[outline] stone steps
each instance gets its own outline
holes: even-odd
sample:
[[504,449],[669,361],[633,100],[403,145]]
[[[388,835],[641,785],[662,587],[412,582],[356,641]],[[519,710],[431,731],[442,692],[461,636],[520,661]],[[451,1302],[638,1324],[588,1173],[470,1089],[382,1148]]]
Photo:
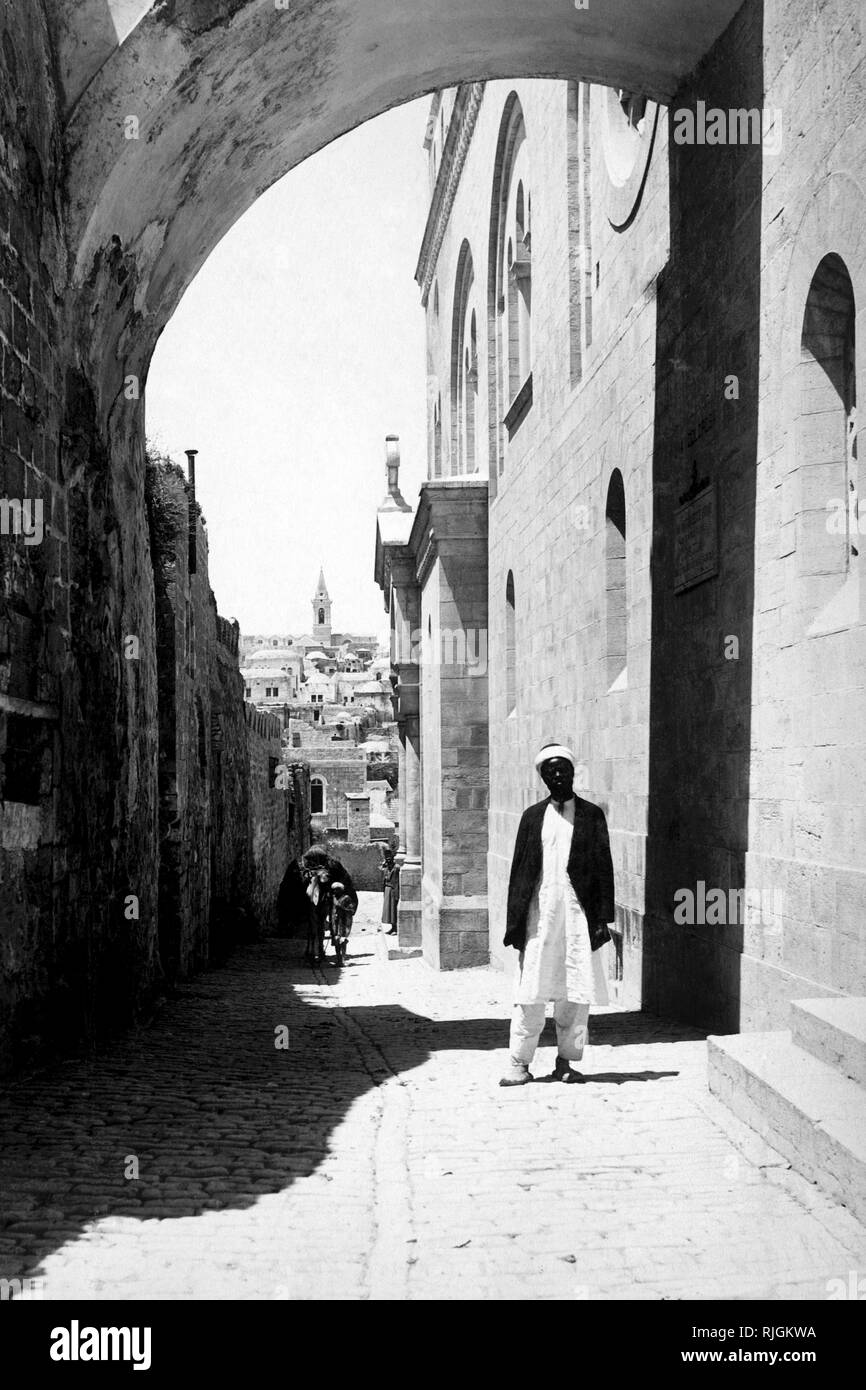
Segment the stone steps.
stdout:
[[422,956],[422,950],[421,946],[413,947],[401,947],[398,943],[399,938],[380,931],[376,938],[375,948],[377,957],[380,961],[399,960],[408,959]]
[[792,1037],[798,1046],[866,1088],[866,1000],[858,998],[819,998],[797,1001],[791,1005]]
[[[792,1031],[712,1037],[708,1038],[708,1077],[710,1090],[739,1117],[789,1160],[793,1167],[833,1198],[848,1207],[857,1218],[866,1223],[866,1093],[861,1084],[798,1043]],[[804,1008],[797,1037],[805,1037],[807,1028],[810,1042],[826,1048],[826,1055],[850,1055],[835,1036],[841,1026],[838,1020],[831,1024],[815,1013],[816,1024],[806,1017],[811,1011]]]

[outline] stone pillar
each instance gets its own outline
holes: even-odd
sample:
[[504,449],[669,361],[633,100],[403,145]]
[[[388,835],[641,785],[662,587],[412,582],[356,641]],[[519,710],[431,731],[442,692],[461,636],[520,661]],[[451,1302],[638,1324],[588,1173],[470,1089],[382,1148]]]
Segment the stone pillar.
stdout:
[[[422,871],[421,848],[421,794],[419,718],[417,714],[409,715],[401,722],[401,775],[405,792],[405,829],[400,829],[403,840],[403,857],[400,874],[400,899],[398,907],[398,943],[401,948],[413,949],[421,946],[421,893]],[[417,702],[417,667],[416,673],[415,698]]]
[[400,867],[400,896],[398,910],[398,944],[401,949],[418,949],[421,944],[421,890],[422,878],[419,677],[417,646],[420,634],[420,605],[415,561],[408,544],[412,525],[412,511],[399,490],[399,445],[394,435],[386,440],[387,494],[377,513],[375,576],[385,596],[385,606],[390,615],[393,700],[400,738],[400,844],[396,860]]
[[487,874],[489,784],[487,644],[487,483],[483,480],[456,478],[423,484],[410,540],[420,598],[421,669],[420,692],[420,741],[423,817],[418,816],[422,843],[422,947],[425,960],[437,970],[476,966],[489,961]]
[[396,691],[397,677],[394,673],[391,678],[394,688],[393,703],[397,721],[399,740],[398,784],[399,806],[399,843],[396,855],[397,861],[401,866],[406,856],[406,837],[407,815],[406,782],[406,734],[405,719],[400,718],[398,697]]
[[347,815],[347,843],[355,845],[370,844],[370,798],[368,793],[346,793]]

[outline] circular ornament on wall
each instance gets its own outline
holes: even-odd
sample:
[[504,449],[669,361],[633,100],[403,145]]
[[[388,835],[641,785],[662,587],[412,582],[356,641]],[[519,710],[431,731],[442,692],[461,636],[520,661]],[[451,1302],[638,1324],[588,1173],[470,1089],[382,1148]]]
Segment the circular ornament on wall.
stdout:
[[639,208],[650,164],[659,117],[659,106],[643,96],[612,88],[602,88],[600,92],[600,123],[605,170],[608,182],[607,213],[611,226],[618,231],[624,231],[633,220]]

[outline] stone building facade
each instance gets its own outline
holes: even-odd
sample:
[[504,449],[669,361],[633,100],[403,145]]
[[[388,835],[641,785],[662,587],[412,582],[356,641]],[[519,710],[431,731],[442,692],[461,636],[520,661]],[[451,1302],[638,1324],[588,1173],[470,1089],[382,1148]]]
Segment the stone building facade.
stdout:
[[258,708],[281,715],[286,705],[298,701],[304,669],[304,660],[301,653],[294,650],[289,639],[289,645],[263,645],[251,652],[242,669],[245,697]]
[[[487,486],[490,661],[488,912],[496,951],[505,862],[537,735],[584,737],[585,793],[607,804],[616,847],[624,964],[648,1004],[725,1026],[779,1019],[790,996],[863,989],[863,610],[853,422],[863,340],[864,264],[863,10],[859,0],[652,0],[623,4],[613,26],[606,6],[467,4],[387,7],[360,0],[288,14],[237,0],[229,23],[211,23],[203,7],[153,6],[96,30],[91,6],[0,7],[0,448],[4,501],[42,503],[42,541],[0,534],[0,669],[2,774],[0,984],[3,1049],[50,1024],[59,1036],[93,1034],[132,1017],[157,975],[160,807],[157,621],[144,489],[144,389],[154,344],[209,250],[273,180],[349,127],[424,89],[488,81],[476,117],[486,122],[494,78],[505,72],[624,87],[637,97],[621,114],[649,135],[641,93],[673,109],[765,107],[781,114],[781,145],[680,143],[662,110],[644,182],[614,107],[595,109],[615,129],[583,159],[578,101],[576,158],[544,154],[527,95],[525,159],[558,188],[523,201],[522,248],[513,237],[515,366],[529,353],[531,371],[501,411],[490,388],[489,270],[498,135],[479,182],[454,181],[453,197],[485,203],[452,248],[469,239],[480,306],[464,259],[460,274],[460,359],[438,367],[431,440],[451,441],[450,390],[464,403],[456,456],[478,461],[467,492]],[[419,660],[398,662],[405,794],[405,921],[421,924]],[[784,890],[784,911],[739,931],[673,922],[675,892],[701,883]],[[382,543],[389,601],[418,630],[417,568],[427,549],[418,533],[419,555]],[[502,711],[502,658],[536,647],[518,691],[514,718]],[[445,893],[450,854],[442,811],[441,888],[478,936],[481,891]],[[688,510],[692,479],[715,481],[719,553],[709,554],[711,507]],[[620,632],[625,564],[627,684],[616,689],[619,651],[600,631]],[[592,516],[578,589],[573,503]],[[514,179],[520,132],[510,108],[501,157]],[[452,283],[438,279],[440,314],[454,317],[458,266]],[[695,561],[719,572],[687,588],[677,582]],[[123,915],[128,896],[138,896],[140,926],[131,932]],[[463,103],[441,163],[453,167]],[[551,537],[569,544],[550,572]],[[845,536],[826,527],[829,502]],[[538,411],[551,419],[543,448]]]
[[[419,721],[420,920],[425,956],[435,966],[507,959],[502,940],[509,864],[520,812],[544,793],[531,761],[542,742],[568,741],[577,753],[577,789],[606,811],[616,872],[616,983],[621,999],[724,1031],[785,1026],[792,998],[863,992],[866,981],[866,801],[862,793],[866,715],[866,636],[857,527],[856,391],[864,328],[866,121],[846,94],[863,90],[863,50],[848,42],[858,23],[851,5],[809,10],[807,38],[778,13],[747,3],[667,109],[641,96],[581,82],[470,83],[433,98],[427,133],[432,198],[417,273],[427,319],[428,479],[408,516],[390,494],[380,511],[376,571],[392,615],[400,727]],[[723,142],[705,139],[709,110],[719,110]],[[462,631],[464,660],[441,658]]]

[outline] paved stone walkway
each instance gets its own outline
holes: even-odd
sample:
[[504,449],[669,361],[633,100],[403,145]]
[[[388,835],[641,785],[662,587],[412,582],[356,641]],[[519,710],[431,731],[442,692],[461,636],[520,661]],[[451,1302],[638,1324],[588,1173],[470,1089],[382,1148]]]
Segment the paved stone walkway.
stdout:
[[[826,1200],[712,1099],[705,1088],[705,1044],[693,1031],[640,1015],[610,1011],[594,1015],[583,1087],[542,1084],[502,1091],[510,982],[492,969],[436,975],[419,960],[385,962],[376,948],[377,897],[364,894],[346,968],[313,974],[299,959],[299,943],[274,941],[246,948],[165,1003],[152,1022],[91,1061],[70,1060],[51,1072],[21,1078],[0,1090],[0,1278],[40,1278],[44,1298],[483,1298],[826,1298],[827,1281],[866,1270],[866,1230]],[[533,1070],[550,1071],[556,1048],[547,1033]],[[287,1026],[289,1046],[275,1046]]]

